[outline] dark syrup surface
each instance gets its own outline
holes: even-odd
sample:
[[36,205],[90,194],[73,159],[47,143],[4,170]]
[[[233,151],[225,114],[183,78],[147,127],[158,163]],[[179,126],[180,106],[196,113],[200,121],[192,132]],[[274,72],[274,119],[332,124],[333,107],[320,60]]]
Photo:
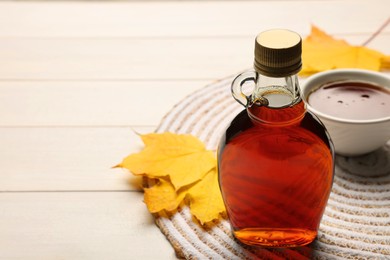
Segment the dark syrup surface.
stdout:
[[324,85],[320,87],[311,93],[308,98],[308,103],[319,112],[340,118],[356,120],[366,120],[390,117],[390,90],[379,86],[364,82],[357,82],[348,81],[344,82],[336,82]]

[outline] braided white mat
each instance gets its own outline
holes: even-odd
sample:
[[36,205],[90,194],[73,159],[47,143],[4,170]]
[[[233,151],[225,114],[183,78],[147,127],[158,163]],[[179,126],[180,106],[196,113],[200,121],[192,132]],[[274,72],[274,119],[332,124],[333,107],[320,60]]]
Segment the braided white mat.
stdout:
[[[390,141],[386,146],[368,155],[353,158],[337,157],[333,188],[320,227],[317,239],[309,246],[291,249],[268,249],[244,246],[232,237],[228,220],[223,220],[209,228],[203,228],[194,222],[188,208],[184,207],[172,216],[156,216],[156,223],[173,246],[178,257],[189,259],[390,259]],[[230,93],[230,85],[233,78],[226,78],[197,91],[179,103],[165,116],[156,132],[190,133],[198,137],[206,144],[207,149],[216,150],[219,140],[227,125],[243,107],[234,101]]]

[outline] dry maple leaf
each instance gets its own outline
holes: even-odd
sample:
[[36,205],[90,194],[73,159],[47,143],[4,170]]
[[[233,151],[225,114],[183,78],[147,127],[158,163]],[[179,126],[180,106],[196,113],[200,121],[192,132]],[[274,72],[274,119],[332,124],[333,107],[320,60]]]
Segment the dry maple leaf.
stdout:
[[173,186],[170,182],[163,179],[159,179],[159,180],[156,184],[149,188],[144,188],[144,201],[147,205],[148,209],[151,213],[156,213],[163,210],[172,211],[176,210],[180,204],[183,200],[187,193],[186,191],[182,191],[177,193],[176,192]]
[[145,145],[144,150],[139,153],[130,155],[118,166],[129,169],[134,175],[146,175],[151,178],[156,178],[168,176],[176,191],[182,187],[195,182],[202,178],[206,173],[216,165],[214,153],[206,150],[204,144],[194,136],[188,135],[178,135],[170,133],[157,134],[140,135]]
[[145,188],[145,195],[144,200],[148,208],[151,213],[156,213],[162,210],[173,211],[177,209],[181,202],[185,199],[189,204],[192,215],[202,224],[212,221],[219,218],[220,214],[224,213],[225,209],[219,188],[218,179],[218,175],[216,167],[215,167],[206,174],[204,178],[193,184],[176,191],[171,183],[163,179],[159,179],[158,183],[157,183],[150,188]]
[[144,189],[144,200],[150,212],[155,213],[165,210],[171,212],[177,209],[184,200],[190,205],[191,213],[203,224],[219,218],[220,214],[224,213],[225,209],[219,188],[218,181],[218,176],[216,166],[216,159],[213,152],[206,150],[204,144],[198,139],[191,135],[181,135],[169,133],[163,133],[161,134],[154,134],[140,135],[146,147],[140,153],[132,154],[125,158],[119,166],[130,170],[133,174],[145,176],[150,179],[157,179],[156,183],[152,186]]
[[203,224],[211,221],[218,218],[221,213],[225,212],[225,208],[219,188],[217,167],[215,167],[201,180],[197,184],[192,186],[188,191],[188,195],[190,202],[190,209],[192,214]]
[[345,41],[335,39],[318,28],[312,25],[311,33],[303,42],[302,58],[303,62],[303,66],[301,72],[304,75],[308,75],[322,71],[338,68],[358,68],[378,71],[382,68],[387,68],[390,57],[372,49],[362,46],[352,46]]

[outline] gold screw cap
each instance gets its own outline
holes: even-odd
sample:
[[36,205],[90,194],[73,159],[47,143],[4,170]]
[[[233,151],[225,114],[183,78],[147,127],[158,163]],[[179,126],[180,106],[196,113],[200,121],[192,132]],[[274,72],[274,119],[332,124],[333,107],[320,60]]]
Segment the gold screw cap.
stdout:
[[302,48],[302,41],[300,35],[292,31],[281,29],[273,29],[261,33],[256,37],[255,46],[255,55],[254,68],[259,73],[267,76],[278,77],[289,76],[298,73],[302,66],[301,58]]

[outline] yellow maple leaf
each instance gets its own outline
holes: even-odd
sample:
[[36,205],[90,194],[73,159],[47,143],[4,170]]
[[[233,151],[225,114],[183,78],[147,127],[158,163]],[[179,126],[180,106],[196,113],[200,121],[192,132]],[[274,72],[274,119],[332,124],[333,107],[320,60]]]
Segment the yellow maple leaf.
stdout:
[[162,134],[155,134],[141,135],[141,138],[145,145],[144,149],[138,153],[129,155],[118,166],[129,170],[136,175],[142,175],[149,179],[157,179],[156,183],[150,187],[144,189],[144,200],[150,212],[156,213],[164,210],[170,212],[175,211],[183,201],[190,205],[191,214],[203,224],[219,218],[219,216],[225,212],[225,208],[219,188],[216,159],[213,152],[206,150],[204,144],[198,139],[191,135],[181,135],[169,133]]
[[184,198],[187,193],[186,190],[176,193],[176,192],[173,186],[170,182],[163,179],[159,179],[158,183],[157,183],[150,188],[144,188],[144,201],[147,205],[148,209],[151,213],[155,213],[159,212],[163,210],[172,211],[176,210]]
[[214,154],[210,151],[206,150],[204,144],[194,136],[188,135],[180,135],[169,133],[158,134],[140,135],[145,145],[144,150],[139,153],[130,155],[118,166],[129,169],[134,175],[146,175],[151,178],[157,178],[167,176],[169,177],[175,189],[177,190],[184,186],[188,185],[197,181],[202,178],[209,170],[215,167],[216,161]]
[[192,214],[203,224],[211,221],[218,218],[225,210],[224,203],[219,188],[217,168],[215,167],[197,184],[192,186],[188,191],[188,195],[190,202],[190,209]]
[[176,191],[171,183],[163,179],[159,179],[158,183],[149,188],[145,188],[144,201],[151,213],[156,213],[165,210],[171,212],[177,209],[181,202],[187,197],[189,203],[191,214],[203,224],[219,218],[219,216],[225,212],[224,202],[223,202],[219,187],[216,166],[206,174],[204,178],[193,184]]
[[300,74],[306,75],[337,68],[358,68],[378,71],[382,68],[386,68],[389,57],[375,50],[362,46],[352,46],[345,41],[335,39],[318,28],[312,25],[311,33],[303,42],[302,58],[303,62],[303,66]]

